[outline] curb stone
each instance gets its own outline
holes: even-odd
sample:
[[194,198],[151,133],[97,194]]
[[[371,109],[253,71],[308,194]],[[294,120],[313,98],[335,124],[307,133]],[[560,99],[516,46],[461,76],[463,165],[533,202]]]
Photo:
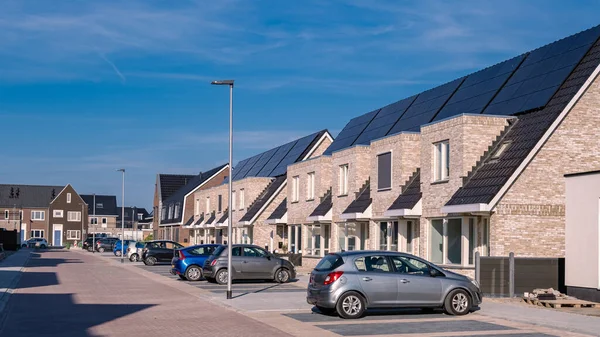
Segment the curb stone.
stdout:
[[0,330],[4,325],[4,321],[7,315],[6,316],[5,310],[7,306],[9,300],[11,296],[15,291],[16,286],[20,280],[24,270],[26,269],[27,264],[31,258],[32,252],[29,252],[26,259],[16,275],[8,286],[7,288],[0,288]]

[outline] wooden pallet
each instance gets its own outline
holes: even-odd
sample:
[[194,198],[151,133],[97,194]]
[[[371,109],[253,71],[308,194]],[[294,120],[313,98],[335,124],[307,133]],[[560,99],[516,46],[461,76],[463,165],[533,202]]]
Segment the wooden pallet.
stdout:
[[529,304],[543,306],[549,308],[558,308],[565,307],[582,308],[582,307],[589,308],[600,308],[600,304],[598,303],[580,300],[574,299],[545,300],[540,300],[534,299],[524,298],[525,302]]

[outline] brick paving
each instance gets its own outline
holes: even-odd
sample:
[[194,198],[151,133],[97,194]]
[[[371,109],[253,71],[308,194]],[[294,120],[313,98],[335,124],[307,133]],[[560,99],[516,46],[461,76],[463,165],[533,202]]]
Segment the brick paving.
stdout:
[[169,287],[93,256],[58,250],[35,253],[31,258],[18,284],[16,292],[11,296],[1,323],[0,336],[4,337],[52,336],[70,337],[121,336],[194,336],[209,335],[232,336],[288,336],[283,331],[174,288]]

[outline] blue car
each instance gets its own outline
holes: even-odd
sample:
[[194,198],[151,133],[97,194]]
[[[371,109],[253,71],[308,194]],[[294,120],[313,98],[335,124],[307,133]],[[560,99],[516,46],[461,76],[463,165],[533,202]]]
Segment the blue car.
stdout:
[[[117,256],[121,256],[122,252],[122,248],[121,243],[122,245],[122,240],[118,240],[115,244],[113,250],[114,255]],[[136,242],[133,240],[125,240],[125,251],[129,245],[130,242]]]
[[205,245],[197,245],[174,250],[174,256],[172,260],[172,265],[171,274],[178,275],[182,280],[197,281],[202,278],[202,267],[205,261],[220,245],[216,244],[209,244]]

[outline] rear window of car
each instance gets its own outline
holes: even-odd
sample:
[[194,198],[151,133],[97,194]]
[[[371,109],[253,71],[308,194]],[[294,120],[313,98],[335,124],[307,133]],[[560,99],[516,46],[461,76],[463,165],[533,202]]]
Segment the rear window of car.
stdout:
[[206,256],[212,255],[215,250],[215,246],[200,246],[198,247],[193,247],[186,250],[189,253],[193,255]]
[[216,248],[212,255],[216,256],[217,257],[221,255],[224,250],[225,250],[226,246],[220,246]]
[[336,254],[330,254],[322,258],[315,268],[316,271],[330,271],[335,269],[339,267],[344,264],[342,257]]

